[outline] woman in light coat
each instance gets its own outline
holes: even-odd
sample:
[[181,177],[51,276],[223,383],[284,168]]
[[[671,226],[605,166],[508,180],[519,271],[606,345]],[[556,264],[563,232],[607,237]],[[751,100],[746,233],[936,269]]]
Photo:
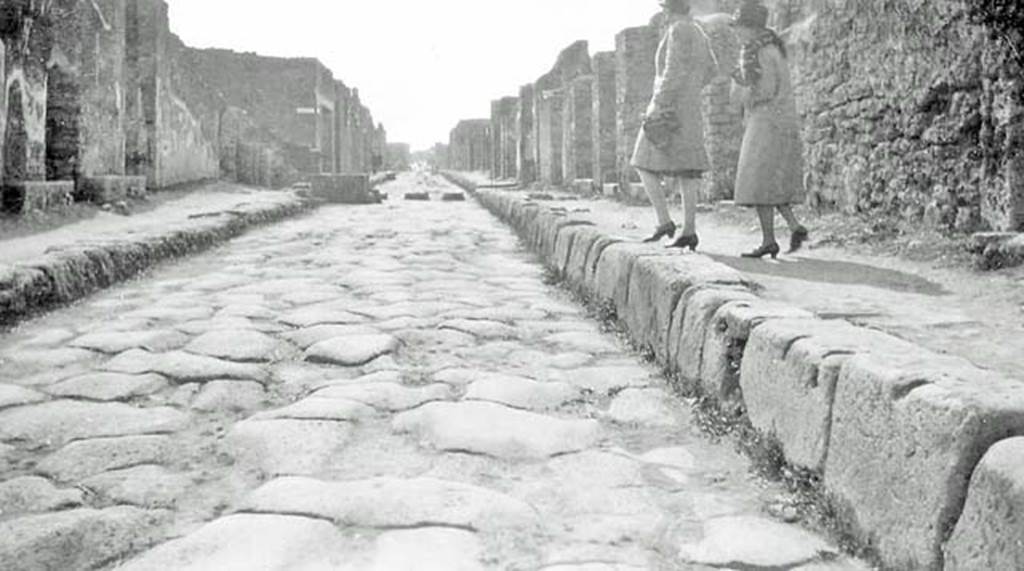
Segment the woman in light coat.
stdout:
[[691,17],[689,0],[661,0],[665,31],[656,53],[656,73],[653,96],[644,118],[644,126],[638,135],[630,164],[637,170],[656,213],[659,225],[654,234],[644,242],[653,242],[676,234],[676,226],[669,213],[663,184],[680,189],[684,206],[684,225],[681,234],[671,246],[695,250],[699,242],[695,226],[696,203],[703,173],[710,166],[704,145],[701,90],[713,77],[717,69],[709,39]]
[[769,254],[774,258],[781,252],[774,233],[775,209],[783,215],[791,231],[790,252],[798,250],[809,237],[808,231],[796,218],[791,207],[804,201],[802,144],[800,137],[800,127],[787,60],[786,47],[777,34],[766,27],[768,10],[755,0],[746,0],[733,18],[737,33],[742,43],[739,67],[733,74],[737,95],[744,105],[746,126],[738,166],[735,194],[735,204],[756,207],[763,236],[762,246],[742,256],[757,259]]

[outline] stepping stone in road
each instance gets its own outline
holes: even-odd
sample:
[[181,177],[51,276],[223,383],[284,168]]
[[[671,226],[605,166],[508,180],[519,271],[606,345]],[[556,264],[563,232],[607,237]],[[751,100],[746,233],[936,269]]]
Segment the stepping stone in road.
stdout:
[[81,509],[21,517],[0,522],[0,569],[92,569],[108,563],[127,553],[139,550],[154,541],[153,531],[160,523],[161,514],[146,511],[131,507],[115,507],[103,510]]
[[470,384],[464,399],[495,402],[516,408],[538,411],[554,409],[566,403],[580,398],[581,391],[569,384],[556,382],[539,382],[524,378],[504,376],[485,378]]
[[94,373],[71,378],[46,388],[46,392],[56,396],[74,398],[81,398],[99,401],[111,401],[126,400],[130,398],[155,394],[168,386],[167,382],[162,376],[154,374],[132,375],[117,373]]
[[783,524],[754,516],[737,516],[712,519],[704,524],[704,538],[700,543],[682,546],[679,553],[682,560],[689,563],[721,567],[772,568],[789,568],[834,560],[838,558],[838,551],[818,537],[796,526]]
[[353,430],[351,425],[345,422],[294,420],[289,419],[271,420],[256,420],[252,419],[237,423],[226,438],[240,463],[250,466],[269,476],[314,474],[322,472],[349,442]]
[[178,500],[186,495],[193,484],[193,479],[184,474],[174,473],[161,466],[153,465],[143,465],[121,470],[103,473],[84,480],[82,485],[95,492],[103,498],[119,505],[130,505],[150,509],[172,509],[176,507]]
[[104,369],[108,371],[132,374],[158,373],[181,383],[194,382],[205,382],[220,379],[228,379],[266,381],[267,376],[265,370],[257,365],[237,363],[210,357],[178,351],[166,353],[151,353],[140,350],[130,350],[119,355],[104,365]]
[[113,438],[102,438],[82,440],[71,443],[42,460],[37,467],[41,472],[62,481],[74,481],[105,472],[143,464],[159,464],[169,462],[175,458],[177,451],[170,437],[158,435],[145,435]]
[[600,437],[599,422],[592,420],[565,420],[510,408],[499,404],[483,402],[462,402],[458,403],[432,403],[397,416],[392,423],[392,429],[396,432],[413,434],[440,450],[462,451],[509,459],[538,459],[585,449],[597,443]]
[[36,444],[51,446],[60,446],[70,441],[90,438],[165,433],[177,431],[185,427],[188,421],[187,415],[168,407],[142,409],[121,403],[95,403],[66,400],[60,400],[16,408],[0,412],[0,440],[26,440]]
[[358,548],[329,522],[301,517],[277,515],[237,514],[215,520],[191,534],[159,546],[118,568],[121,571],[162,571],[172,569],[177,571],[301,569],[308,570],[348,569],[352,552]]
[[288,351],[287,345],[261,332],[248,330],[223,330],[206,333],[194,340],[185,347],[185,351],[196,354],[225,359],[230,361],[247,362],[269,362],[281,359]]
[[376,335],[363,335],[339,337],[320,342],[306,350],[306,360],[316,363],[322,363],[353,367],[364,365],[379,357],[395,352],[399,346],[398,340],[390,335],[380,334]]
[[447,202],[465,201],[467,199],[463,193],[444,193],[442,196],[442,201]]
[[275,479],[254,492],[242,503],[241,510],[265,513],[284,513],[328,519],[341,526],[380,528],[409,528],[434,525],[480,531],[487,530],[533,527],[538,523],[534,509],[523,501],[488,489],[467,484],[430,478],[406,479],[383,477],[366,480],[329,482],[306,478],[296,477]]
[[20,514],[52,511],[81,506],[84,498],[81,490],[75,488],[69,489],[59,489],[52,483],[44,478],[33,476],[17,478],[0,483],[0,517],[8,517],[15,514]]
[[411,193],[405,193],[404,196],[405,200],[414,201],[429,201],[430,197],[429,193],[424,192],[418,193],[415,192]]
[[93,333],[85,335],[76,339],[70,343],[71,346],[110,354],[117,354],[130,349],[144,349],[154,352],[161,352],[179,348],[188,342],[188,336],[178,331],[172,330],[144,330],[140,331],[126,331]]
[[46,395],[33,390],[14,385],[0,384],[0,409],[37,403],[46,400]]
[[411,409],[433,401],[449,400],[452,396],[451,387],[445,384],[436,384],[420,387],[410,387],[390,382],[361,382],[331,386],[313,393],[313,397],[325,399],[341,399],[355,401],[385,411],[402,411]]

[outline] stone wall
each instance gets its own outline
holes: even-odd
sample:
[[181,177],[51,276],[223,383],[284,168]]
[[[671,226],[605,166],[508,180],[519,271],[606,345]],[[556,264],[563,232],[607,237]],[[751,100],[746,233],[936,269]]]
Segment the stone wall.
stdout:
[[789,34],[800,105],[803,111],[809,189],[814,204],[848,211],[887,215],[911,223],[964,231],[983,229],[1024,230],[1024,142],[1021,68],[1012,62],[1006,48],[966,21],[962,0],[940,0],[925,3],[907,0],[809,0],[800,5]]
[[462,120],[450,133],[446,159],[447,168],[452,170],[473,171],[489,171],[491,164],[492,142],[491,123],[489,119]]

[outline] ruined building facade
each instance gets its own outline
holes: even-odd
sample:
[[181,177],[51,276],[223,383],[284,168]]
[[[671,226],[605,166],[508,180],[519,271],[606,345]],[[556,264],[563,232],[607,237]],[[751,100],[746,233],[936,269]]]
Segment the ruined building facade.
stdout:
[[[902,224],[960,232],[987,230],[1024,231],[1024,85],[1019,48],[968,20],[967,0],[940,0],[925,3],[908,0],[764,0],[772,11],[772,24],[786,39],[803,126],[807,188],[812,206],[891,219]],[[623,29],[616,37],[615,51],[589,55],[585,41],[563,49],[551,71],[492,105],[492,162],[485,167],[494,177],[567,188],[628,192],[639,180],[628,163],[652,89],[659,25],[656,17],[649,25]],[[703,13],[696,18],[710,36],[723,73],[705,90],[703,103],[707,148],[712,168],[704,177],[706,198],[731,198],[742,133],[742,113],[730,100],[729,74],[737,59],[738,41],[727,23],[735,1],[695,1]]]
[[358,91],[334,79],[330,70],[314,59],[284,59],[186,47],[170,30],[165,0],[10,0],[0,4],[0,155],[0,176],[5,204],[11,210],[37,208],[74,199],[106,201],[161,188],[218,177],[264,186],[281,186],[306,173],[366,172],[384,163],[385,133],[359,99]]

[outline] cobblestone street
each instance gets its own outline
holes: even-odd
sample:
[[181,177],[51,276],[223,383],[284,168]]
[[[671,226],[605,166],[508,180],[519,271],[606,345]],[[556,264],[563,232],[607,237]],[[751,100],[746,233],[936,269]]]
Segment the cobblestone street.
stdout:
[[[694,426],[689,404],[670,394],[664,380],[558,287],[545,284],[543,268],[505,226],[474,202],[440,202],[439,195],[458,190],[434,176],[408,174],[381,189],[392,197],[384,207],[329,206],[298,219],[251,232],[209,253],[171,265],[23,325],[0,339],[0,569],[253,570],[367,569],[390,570],[864,569],[818,535],[766,515],[782,489],[757,479],[729,442],[712,442]],[[404,192],[433,194],[432,202],[401,202]]]

